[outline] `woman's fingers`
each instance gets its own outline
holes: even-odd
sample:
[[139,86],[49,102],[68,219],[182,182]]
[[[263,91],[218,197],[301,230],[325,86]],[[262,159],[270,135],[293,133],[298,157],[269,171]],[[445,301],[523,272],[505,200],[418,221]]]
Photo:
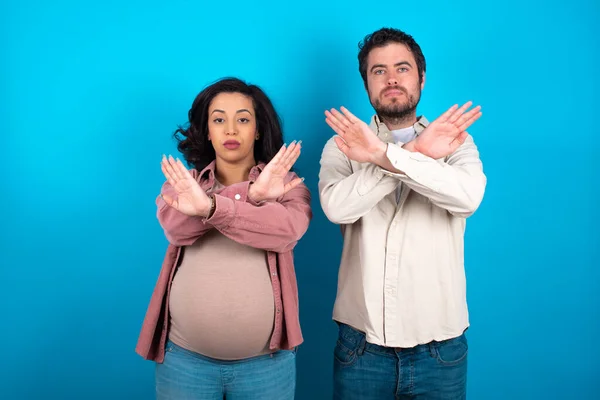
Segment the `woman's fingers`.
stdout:
[[167,180],[171,186],[175,186],[175,185],[177,181],[177,177],[171,165],[167,159],[163,154],[163,158],[161,162],[161,169]]
[[297,186],[304,181],[304,178],[295,178],[295,179],[284,185],[284,194],[288,192]]

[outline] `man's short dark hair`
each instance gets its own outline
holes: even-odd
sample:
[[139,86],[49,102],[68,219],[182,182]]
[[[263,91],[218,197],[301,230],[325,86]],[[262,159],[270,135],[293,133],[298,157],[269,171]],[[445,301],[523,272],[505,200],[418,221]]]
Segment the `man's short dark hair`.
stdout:
[[364,82],[366,88],[367,86],[367,78],[368,56],[373,48],[383,47],[391,43],[400,43],[406,45],[412,53],[416,61],[420,82],[422,82],[424,74],[426,70],[426,61],[421,49],[412,36],[400,30],[392,28],[382,28],[374,32],[365,36],[358,46],[359,48],[358,58],[359,64],[359,70]]

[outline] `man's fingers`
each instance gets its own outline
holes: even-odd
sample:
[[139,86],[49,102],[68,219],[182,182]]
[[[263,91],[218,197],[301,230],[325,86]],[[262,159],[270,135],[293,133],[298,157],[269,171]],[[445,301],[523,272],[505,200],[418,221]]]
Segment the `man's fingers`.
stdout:
[[468,111],[469,112],[464,113],[458,118],[455,121],[451,122],[457,126],[459,126],[469,119],[475,114],[479,112],[481,110],[481,106],[477,106]]
[[349,147],[348,146],[343,140],[341,137],[337,136],[333,138],[335,139],[334,140],[339,149],[347,156],[348,156]]
[[454,152],[459,146],[463,144],[468,136],[468,135],[467,131],[462,131],[451,143],[450,148],[451,146],[451,151]]
[[[461,132],[466,130],[467,129],[477,120],[482,116],[482,114],[479,110],[482,108],[478,106],[474,109],[470,111],[468,117],[463,121],[459,120],[458,125],[457,123],[458,128]],[[470,112],[473,111],[475,112]]]
[[347,129],[347,125],[344,124],[336,115],[329,111],[325,111],[326,118],[328,119],[336,126],[340,129],[344,130]]
[[329,115],[326,119],[326,123],[333,129],[335,133],[342,137],[346,136],[345,135],[345,132],[343,128],[339,126],[337,121],[333,116],[329,117]]
[[342,112],[347,118],[351,123],[357,123],[361,121],[349,111],[349,110],[342,106],[340,109]]
[[440,121],[440,122],[444,122],[448,120],[449,118],[458,107],[458,105],[456,104],[451,107],[445,112],[440,116],[436,119]]
[[455,123],[468,108],[472,106],[472,101],[469,101],[452,113],[453,114],[449,117],[448,122],[453,123]]
[[352,126],[352,122],[344,115],[335,109],[333,107],[330,111],[331,114],[344,126],[348,127]]

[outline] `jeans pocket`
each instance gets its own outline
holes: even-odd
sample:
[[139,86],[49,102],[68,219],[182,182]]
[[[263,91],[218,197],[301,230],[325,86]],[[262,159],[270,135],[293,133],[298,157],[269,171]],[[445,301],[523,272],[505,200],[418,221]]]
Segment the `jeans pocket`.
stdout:
[[444,365],[455,365],[464,361],[468,353],[468,344],[464,334],[456,338],[439,343],[436,350],[437,361]]
[[164,351],[165,349],[165,354],[168,353],[173,353],[175,350],[175,345],[171,341],[167,341],[165,345]]
[[175,357],[173,356],[182,357],[188,357],[193,354],[192,352],[177,345],[170,341],[166,341],[168,342],[165,345],[165,357],[169,356],[170,357]]
[[276,355],[287,356],[294,358],[298,357],[297,356],[297,352],[296,348],[292,348],[294,349],[284,350],[280,350],[275,353]]
[[354,344],[344,338],[340,336],[337,341],[334,350],[334,358],[337,363],[342,366],[349,366],[353,365],[357,358],[358,344]]

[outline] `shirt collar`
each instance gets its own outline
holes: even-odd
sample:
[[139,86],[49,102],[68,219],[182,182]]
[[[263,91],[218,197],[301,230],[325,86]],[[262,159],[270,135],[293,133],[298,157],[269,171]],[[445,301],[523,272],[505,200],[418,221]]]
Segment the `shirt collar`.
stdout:
[[[208,180],[207,184],[210,187],[214,186],[215,178],[216,160],[214,160],[206,166],[199,174],[201,180]],[[254,182],[258,177],[266,165],[264,162],[260,162],[251,169],[249,174],[249,178],[250,182]]]
[[[389,142],[390,143],[394,142],[394,137],[393,135],[384,123],[383,123],[378,115],[374,115],[371,120],[370,127],[377,135],[381,139],[385,142]],[[414,129],[417,136],[429,125],[429,121],[423,116],[419,116],[415,124],[413,124]]]

